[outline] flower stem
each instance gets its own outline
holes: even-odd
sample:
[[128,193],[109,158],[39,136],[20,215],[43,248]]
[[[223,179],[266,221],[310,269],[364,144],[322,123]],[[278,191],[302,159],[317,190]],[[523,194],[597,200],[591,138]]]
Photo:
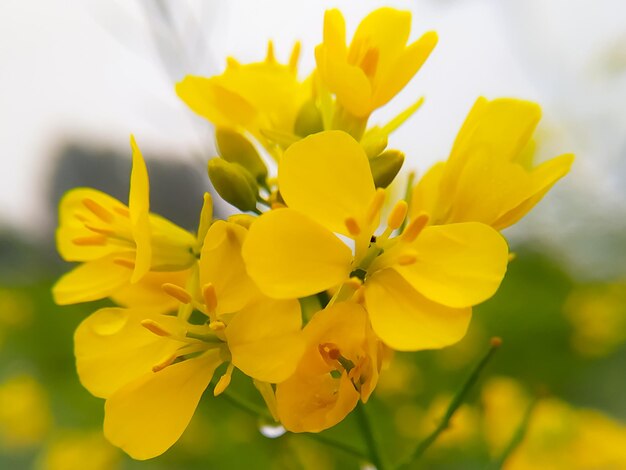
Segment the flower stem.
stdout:
[[374,466],[379,470],[385,470],[386,466],[385,465],[373,432],[373,428],[363,403],[359,401],[356,408],[356,413],[360,424],[360,428],[366,442],[370,454],[369,459]]
[[476,383],[481,372],[488,363],[497,349],[499,348],[502,342],[500,338],[491,338],[491,347],[479,363],[475,367],[464,384],[455,395],[441,421],[435,430],[420,443],[411,454],[398,465],[398,469],[406,468],[413,462],[421,457],[424,453],[437,439],[441,433],[449,427],[451,418],[463,402],[472,386]]

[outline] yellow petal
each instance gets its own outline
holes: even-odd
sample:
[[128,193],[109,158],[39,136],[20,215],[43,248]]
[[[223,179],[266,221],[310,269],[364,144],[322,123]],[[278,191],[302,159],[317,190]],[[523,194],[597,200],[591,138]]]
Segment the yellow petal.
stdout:
[[499,231],[515,223],[536,205],[557,181],[568,173],[574,160],[573,154],[565,154],[547,161],[533,169],[530,175],[530,183],[527,189],[528,198],[514,208],[502,215],[491,225]]
[[270,211],[258,218],[252,225],[243,246],[242,253],[248,272],[264,294],[276,298],[296,298],[311,295],[337,285],[348,278],[351,268],[352,254],[350,248],[331,232],[299,212],[285,208]]
[[234,365],[252,378],[265,382],[275,383],[283,381],[293,373],[304,350],[304,343],[301,331],[301,315],[299,302],[295,300],[280,300],[262,299],[238,312],[229,323],[225,332]]
[[80,265],[61,277],[52,288],[53,297],[58,306],[101,299],[110,296],[130,281],[132,270],[128,267],[119,265],[114,262],[118,255],[114,254],[103,258]]
[[387,345],[394,349],[404,351],[413,351],[425,349],[437,349],[453,344],[462,339],[466,332],[471,318],[471,308],[451,308],[428,300],[404,280],[400,274],[391,269],[385,269],[377,272],[368,279],[365,285],[365,299],[373,330]]
[[328,54],[336,60],[345,60],[347,52],[346,41],[346,28],[345,21],[341,12],[337,9],[326,10],[324,17],[323,38],[323,43]]
[[439,162],[434,165],[422,176],[413,190],[410,203],[410,218],[412,219],[422,213],[427,213],[434,224],[440,221],[443,221],[446,207],[442,206],[442,202],[440,199],[440,188],[441,180],[445,167],[445,162]]
[[393,98],[396,94],[402,90],[418,71],[427,59],[437,43],[438,37],[435,32],[428,32],[419,39],[406,48],[387,68],[382,70],[380,77],[377,77],[377,81],[372,100],[374,108],[381,107]]
[[147,169],[141,153],[135,141],[134,136],[131,136],[131,142],[133,166],[132,166],[129,197],[129,206],[132,232],[136,247],[135,267],[131,278],[131,282],[136,282],[150,270],[152,257],[150,223],[149,220],[149,183]]
[[166,313],[175,311],[179,307],[179,302],[168,294],[161,288],[164,283],[174,284],[184,288],[190,276],[190,270],[185,271],[171,272],[149,272],[138,282],[134,284],[129,283],[114,292],[110,297],[115,303],[125,307],[141,307],[148,309],[154,313]]
[[239,310],[249,303],[253,298],[259,295],[259,291],[247,273],[241,253],[241,248],[248,231],[238,224],[221,221],[216,221],[207,232],[201,254],[200,263],[200,283],[201,287],[211,282],[215,288],[218,302],[217,308],[219,313],[231,313]]
[[325,131],[305,138],[289,147],[283,156],[279,168],[279,185],[281,193],[288,206],[306,214],[332,231],[348,235],[345,222],[348,217],[359,219],[363,217],[376,192],[367,157],[361,146],[347,133],[340,131]]
[[182,344],[176,341],[153,334],[141,325],[141,320],[152,319],[165,325],[176,321],[175,317],[159,315],[140,309],[105,308],[97,311],[85,319],[77,328],[74,337],[77,371],[82,385],[95,396],[106,398],[128,383],[152,371],[152,367],[162,362],[173,354]]
[[110,442],[119,447],[135,459],[143,460],[159,456],[168,449],[179,439],[189,422],[205,389],[208,385],[215,370],[222,361],[218,349],[213,349],[198,357],[174,364],[156,373],[149,373],[119,390],[106,401],[105,408],[104,431],[105,436]]
[[418,292],[432,301],[449,307],[460,308],[476,305],[492,296],[498,288],[506,270],[508,259],[508,247],[502,236],[489,226],[479,223],[470,222],[464,223],[426,227],[411,247],[417,251],[417,260],[414,264],[403,266],[397,265],[393,267]]
[[164,218],[154,214],[150,214],[149,217],[151,237],[152,255],[152,270],[158,270],[175,271],[184,269],[191,266],[196,260],[193,250],[197,243],[195,237],[189,232]]

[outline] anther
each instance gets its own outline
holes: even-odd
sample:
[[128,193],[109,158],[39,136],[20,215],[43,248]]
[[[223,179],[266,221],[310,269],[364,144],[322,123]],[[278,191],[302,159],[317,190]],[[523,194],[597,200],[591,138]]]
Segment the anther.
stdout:
[[95,235],[97,236],[79,237],[72,239],[72,244],[79,246],[102,246],[106,244],[106,237],[99,235]]
[[141,325],[148,330],[158,336],[167,337],[171,336],[171,333],[167,331],[159,324],[153,320],[149,319],[145,319],[141,321]]
[[106,223],[111,223],[114,219],[114,215],[101,205],[95,201],[89,198],[83,198],[82,202],[84,206],[101,220]]
[[102,235],[109,236],[114,234],[115,232],[114,230],[107,228],[97,227],[90,224],[84,223],[84,227],[89,230],[100,235]]
[[115,207],[114,210],[117,214],[122,216],[125,217],[129,217],[130,213],[129,209],[125,207]]
[[164,291],[167,294],[184,304],[188,304],[192,301],[192,297],[186,290],[179,286],[171,283],[164,283],[161,287]]
[[135,263],[131,260],[124,258],[115,258],[113,261],[114,264],[131,269],[135,269]]
[[403,232],[401,238],[404,242],[411,243],[415,240],[428,223],[429,217],[427,213],[422,213],[412,220],[411,220]]
[[214,396],[217,396],[224,392],[229,385],[231,381],[231,377],[234,366],[231,362],[228,366],[227,371],[220,378],[214,388],[213,392]]
[[157,364],[156,364],[152,367],[152,371],[156,373],[164,369],[170,365],[177,359],[179,353],[175,353],[163,361]]
[[202,292],[205,304],[209,312],[214,312],[217,306],[217,297],[214,285],[211,282],[202,287]]
[[224,330],[226,326],[224,322],[219,320],[214,320],[216,321],[211,321],[209,324],[209,328],[213,331],[219,331]]
[[344,285],[353,289],[359,289],[362,285],[363,284],[362,280],[355,276],[354,276],[345,281]]
[[417,253],[411,251],[407,252],[406,252],[399,256],[397,261],[399,265],[404,266],[414,264],[417,260]]
[[344,223],[348,231],[351,236],[356,237],[361,233],[361,230],[359,225],[356,219],[352,217],[349,217],[345,219]]
[[383,188],[378,188],[370,205],[367,212],[367,221],[370,225],[378,215],[382,209],[384,203],[385,197],[385,192]]
[[388,227],[394,230],[398,229],[402,224],[406,216],[408,209],[408,205],[405,200],[401,200],[397,202],[388,218],[387,223]]

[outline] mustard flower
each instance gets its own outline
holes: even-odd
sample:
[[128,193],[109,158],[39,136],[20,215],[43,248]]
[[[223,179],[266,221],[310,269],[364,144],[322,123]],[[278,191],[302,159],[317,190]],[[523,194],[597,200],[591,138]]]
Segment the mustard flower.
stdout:
[[[199,288],[188,291],[176,285],[164,284],[162,288],[182,304],[178,315],[166,315],[144,308],[107,308],[97,311],[81,323],[75,334],[75,352],[79,377],[83,385],[93,394],[106,399],[104,429],[106,438],[136,459],[147,459],[161,454],[176,442],[187,426],[204,391],[210,383],[218,366],[228,362],[227,370],[214,387],[214,394],[218,396],[228,386],[234,366],[258,381],[275,383],[284,380],[292,374],[304,349],[301,334],[301,317],[299,303],[295,299],[281,300],[269,299],[261,294],[246,274],[240,251],[247,229],[231,222],[218,221],[211,225],[206,235],[199,264]],[[204,314],[205,322],[190,321],[193,309]]]
[[413,214],[424,212],[429,213],[433,224],[476,221],[490,225],[499,231],[517,222],[538,203],[554,184],[569,171],[574,158],[572,154],[563,154],[532,168],[528,162],[532,147],[530,139],[541,116],[541,109],[537,104],[527,101],[505,98],[490,101],[484,98],[478,98],[458,134],[448,160],[434,165],[414,187],[411,205]]
[[[60,221],[56,236],[58,252],[64,260],[83,263],[60,278],[53,288],[54,299],[59,304],[68,304],[99,299],[113,295],[130,284],[137,284],[151,271],[184,271],[195,262],[194,248],[196,244],[195,236],[157,215],[149,213],[149,182],[145,163],[133,137],[131,137],[132,156],[133,160],[128,206],[100,191],[88,188],[78,188],[70,191],[61,199],[59,214]],[[122,296],[126,299],[133,294],[128,292]]]
[[415,42],[407,45],[411,26],[411,13],[390,8],[381,8],[374,11],[362,20],[356,31],[349,48],[346,44],[346,30],[345,21],[340,11],[335,9],[326,11],[324,22],[324,33],[323,42],[315,50],[317,69],[324,84],[335,96],[340,105],[352,115],[361,118],[366,118],[376,109],[387,103],[406,85],[422,66],[436,44],[437,36],[435,32],[428,32]]
[[[339,301],[355,290],[361,293],[375,333],[392,349],[414,350],[442,347],[453,343],[464,337],[471,315],[471,307],[487,299],[497,290],[507,266],[508,248],[503,238],[489,226],[474,222],[425,227],[428,219],[424,214],[413,218],[399,236],[391,236],[402,224],[407,212],[407,203],[401,200],[393,209],[383,234],[375,235],[385,197],[384,189],[375,189],[367,158],[361,146],[344,131],[327,131],[304,138],[287,149],[280,164],[278,177],[281,194],[288,207],[266,212],[252,224],[242,252],[249,274],[266,295],[277,298],[303,297],[338,286],[343,286],[337,297]],[[341,239],[336,234],[353,239],[354,250]]]

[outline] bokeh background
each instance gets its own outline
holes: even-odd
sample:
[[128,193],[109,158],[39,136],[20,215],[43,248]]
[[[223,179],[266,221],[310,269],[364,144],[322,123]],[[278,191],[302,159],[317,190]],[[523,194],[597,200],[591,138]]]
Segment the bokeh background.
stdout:
[[[101,304],[56,307],[49,292],[56,277],[70,268],[54,252],[56,206],[63,191],[76,186],[94,186],[126,201],[130,167],[129,134],[133,132],[146,157],[151,179],[153,210],[193,230],[204,191],[209,188],[205,161],[215,153],[209,125],[191,113],[175,96],[173,84],[189,73],[207,75],[220,73],[229,54],[244,62],[262,59],[268,38],[274,40],[278,56],[286,58],[295,39],[302,40],[301,76],[313,69],[313,48],[321,39],[323,12],[328,7],[341,7],[351,32],[366,13],[383,4],[413,11],[413,38],[434,28],[441,39],[431,58],[405,90],[370,122],[384,121],[419,96],[426,96],[425,106],[391,138],[391,145],[406,152],[405,168],[423,172],[430,164],[446,157],[458,128],[476,97],[514,96],[541,102],[545,115],[536,134],[540,159],[571,151],[578,155],[573,170],[527,218],[506,233],[517,256],[497,296],[477,308],[469,334],[459,345],[440,351],[397,355],[367,407],[388,460],[397,460],[434,427],[451,397],[487,348],[489,336],[501,336],[505,343],[443,437],[416,468],[494,468],[520,428],[526,431],[507,461],[506,468],[626,468],[626,101],[626,4],[621,0],[415,0],[411,1],[143,0],[3,0],[0,4],[0,468],[88,469],[269,468],[359,468],[364,462],[347,452],[338,451],[305,434],[270,437],[276,429],[225,399],[206,396],[184,437],[167,454],[150,462],[134,462],[106,443],[101,434],[103,403],[81,387],[74,369],[72,335],[78,323]],[[365,449],[356,418],[350,417],[322,437],[346,441],[357,450]],[[260,404],[251,386],[236,376],[234,391]]]

